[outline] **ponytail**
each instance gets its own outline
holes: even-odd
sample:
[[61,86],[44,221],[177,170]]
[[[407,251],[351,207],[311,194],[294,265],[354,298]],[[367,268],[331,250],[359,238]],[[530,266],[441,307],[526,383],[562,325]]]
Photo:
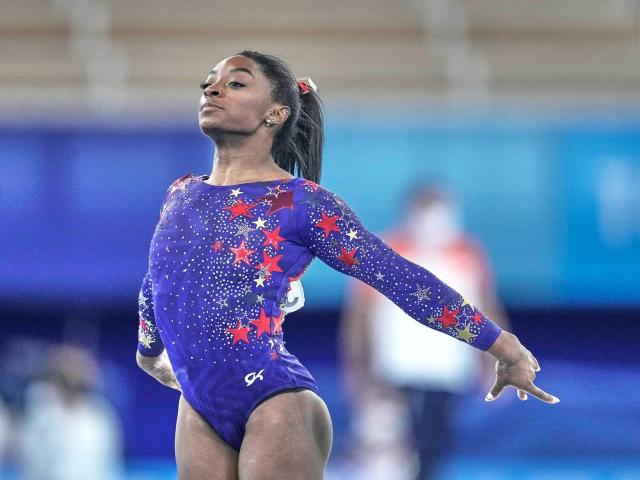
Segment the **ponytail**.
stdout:
[[271,153],[277,165],[292,174],[319,184],[322,167],[322,155],[324,136],[324,125],[321,100],[314,88],[306,88],[302,93],[299,84],[288,65],[277,57],[253,51],[246,50],[238,54],[249,58],[256,62],[272,85],[272,96],[274,100],[290,108],[289,116],[276,133],[274,137]]

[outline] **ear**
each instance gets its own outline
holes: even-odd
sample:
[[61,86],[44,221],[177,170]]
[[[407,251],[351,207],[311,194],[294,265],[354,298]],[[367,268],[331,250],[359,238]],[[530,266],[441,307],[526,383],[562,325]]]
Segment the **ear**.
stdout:
[[290,109],[288,106],[276,105],[269,113],[267,119],[272,123],[276,125],[283,124],[287,119],[290,113]]

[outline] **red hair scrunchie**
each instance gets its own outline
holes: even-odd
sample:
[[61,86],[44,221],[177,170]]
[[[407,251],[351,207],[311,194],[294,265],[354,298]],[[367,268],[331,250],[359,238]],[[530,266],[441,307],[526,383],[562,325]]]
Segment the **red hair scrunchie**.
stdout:
[[298,79],[297,82],[298,83],[299,91],[301,95],[308,94],[310,90],[317,91],[317,87],[313,81],[309,78],[305,78],[301,79]]
[[309,93],[310,89],[308,85],[302,81],[299,80],[298,83],[299,89],[301,94],[305,94]]

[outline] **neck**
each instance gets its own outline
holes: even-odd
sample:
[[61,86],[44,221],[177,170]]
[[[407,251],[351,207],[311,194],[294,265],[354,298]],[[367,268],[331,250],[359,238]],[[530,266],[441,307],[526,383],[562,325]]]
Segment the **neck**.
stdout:
[[215,151],[211,173],[207,182],[216,185],[234,184],[254,181],[274,179],[288,177],[289,173],[278,166],[270,153],[271,143],[256,135],[244,136],[236,136],[225,135],[224,138],[214,138]]

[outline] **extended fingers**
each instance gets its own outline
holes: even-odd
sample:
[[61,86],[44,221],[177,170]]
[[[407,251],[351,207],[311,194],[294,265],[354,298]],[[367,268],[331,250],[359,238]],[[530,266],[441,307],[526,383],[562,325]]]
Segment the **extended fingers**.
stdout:
[[492,401],[499,397],[502,392],[504,388],[505,384],[498,380],[497,380],[485,398],[485,401]]
[[552,395],[547,393],[533,384],[532,382],[530,385],[523,389],[537,398],[547,403],[559,403],[560,399]]

